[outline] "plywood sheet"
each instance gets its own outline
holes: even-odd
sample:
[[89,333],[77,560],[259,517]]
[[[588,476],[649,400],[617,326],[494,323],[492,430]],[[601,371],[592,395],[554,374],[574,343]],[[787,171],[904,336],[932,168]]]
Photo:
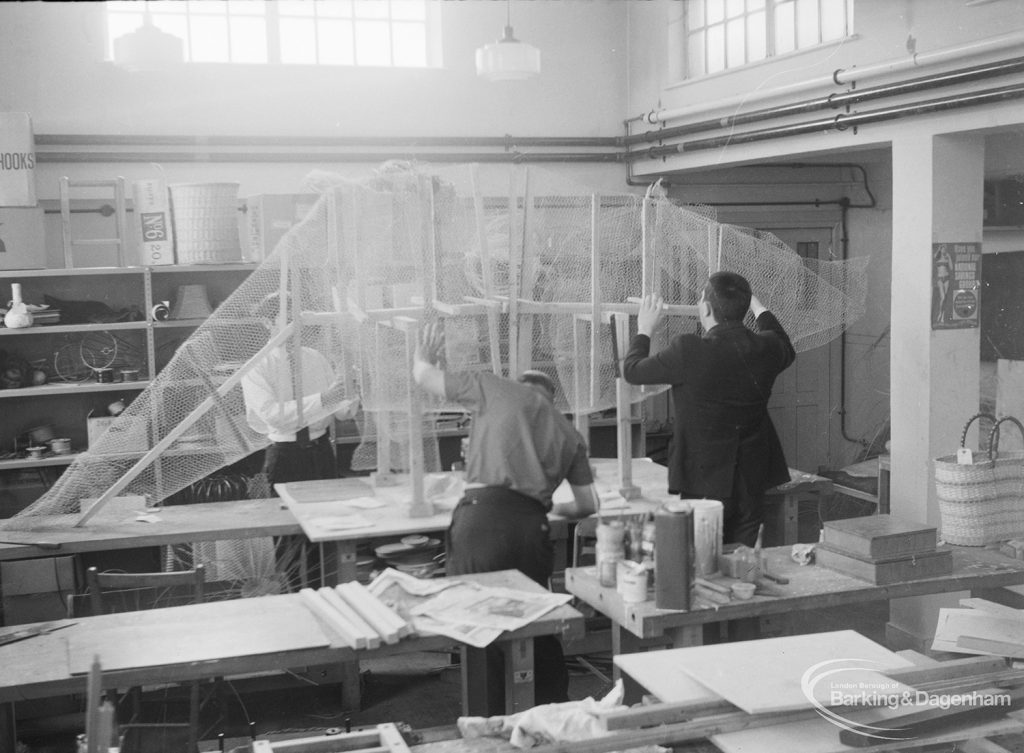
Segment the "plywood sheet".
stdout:
[[[839,728],[823,719],[763,727],[712,736],[711,741],[724,753],[852,753],[859,750],[839,742]],[[1005,719],[960,727],[927,737],[929,744],[951,743],[1019,732],[1022,724],[1014,720]],[[908,742],[893,743],[888,749],[908,748]]]
[[[838,689],[848,692],[883,690],[887,693],[913,692],[911,688],[894,682],[881,674],[882,670],[910,666],[911,662],[854,631],[848,630],[712,645],[659,652],[664,660],[661,671],[665,673],[679,669],[704,686],[749,714],[772,713],[811,708],[812,703],[804,689],[804,674],[816,667],[813,677],[824,677],[820,681],[808,683],[808,690],[819,703],[832,706],[833,693]],[[643,686],[647,681],[636,678]]]
[[614,663],[623,673],[636,680],[646,691],[665,703],[698,703],[721,700],[721,696],[696,680],[685,672],[673,662],[666,662],[667,655],[675,649],[669,651],[663,650],[618,655],[613,658]]
[[958,642],[958,638],[965,636],[1008,645],[1018,645],[1024,648],[1024,629],[1020,618],[999,616],[982,610],[968,609],[940,608],[931,650],[983,655],[994,653],[992,651],[969,648]]
[[331,644],[317,620],[293,598],[270,596],[128,613],[116,616],[125,618],[123,623],[93,620],[82,623],[67,636],[71,674],[83,674],[89,671],[94,655],[98,655],[104,671],[173,665],[235,657],[325,647]]

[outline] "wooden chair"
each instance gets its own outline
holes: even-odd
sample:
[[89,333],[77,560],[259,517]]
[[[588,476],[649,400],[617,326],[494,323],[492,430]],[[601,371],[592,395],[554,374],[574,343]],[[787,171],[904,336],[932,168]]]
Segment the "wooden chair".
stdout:
[[[95,567],[88,568],[86,575],[89,603],[93,614],[107,614],[204,601],[205,571],[203,565],[197,565],[193,570],[149,573],[101,572]],[[189,691],[189,710],[187,722],[173,723],[143,723],[139,721],[141,710],[141,687],[130,688],[128,693],[133,705],[132,718],[121,726],[124,737],[121,753],[133,751],[181,750],[181,741],[186,740],[188,753],[197,753],[199,740],[200,680],[187,683]]]

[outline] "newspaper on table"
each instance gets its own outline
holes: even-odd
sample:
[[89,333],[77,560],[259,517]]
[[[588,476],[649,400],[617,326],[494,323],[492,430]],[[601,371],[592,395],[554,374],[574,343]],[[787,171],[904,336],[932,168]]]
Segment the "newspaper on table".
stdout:
[[423,579],[389,568],[382,572],[367,588],[372,593],[414,625],[417,632],[443,635],[479,648],[489,645],[503,632],[519,629],[570,600],[572,596],[544,591],[524,591],[501,587],[489,587],[468,581]]

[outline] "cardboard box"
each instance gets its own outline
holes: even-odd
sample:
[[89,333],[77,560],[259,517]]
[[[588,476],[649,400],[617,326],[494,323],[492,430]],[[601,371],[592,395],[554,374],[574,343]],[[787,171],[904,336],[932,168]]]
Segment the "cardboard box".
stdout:
[[37,203],[35,180],[35,157],[34,138],[29,113],[0,112],[0,207],[34,207]]
[[161,265],[171,265],[175,263],[174,242],[168,190],[164,181],[160,179],[138,180],[132,184],[133,196],[134,223],[139,240],[139,257],[141,264],[150,266]]
[[[46,267],[46,254],[44,232],[44,213],[42,207],[22,208],[10,208],[0,207],[0,270],[40,269]],[[4,304],[9,299],[3,298]]]
[[248,244],[243,254],[243,260],[253,262],[261,262],[271,254],[278,243],[288,230],[304,218],[319,198],[318,194],[263,194],[246,197],[246,220],[248,232]]

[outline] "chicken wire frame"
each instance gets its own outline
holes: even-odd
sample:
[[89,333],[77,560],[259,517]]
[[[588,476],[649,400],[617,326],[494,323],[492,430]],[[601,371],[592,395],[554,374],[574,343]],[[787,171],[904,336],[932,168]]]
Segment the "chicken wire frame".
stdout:
[[[337,286],[331,290],[335,312],[299,312],[299,295],[288,298],[288,253],[282,255],[280,287],[279,333],[273,345],[287,341],[294,354],[299,337],[287,338],[295,325],[285,325],[289,303],[294,323],[309,317],[352,316],[358,323],[393,328],[404,332],[407,367],[410,373],[421,320],[428,316],[486,315],[493,369],[500,374],[498,315],[509,314],[508,371],[509,377],[531,367],[532,319],[543,314],[571,315],[573,332],[573,358],[577,364],[590,360],[589,385],[580,384],[582,368],[575,371],[576,395],[589,395],[593,404],[597,388],[600,327],[611,326],[616,334],[617,350],[614,359],[621,361],[628,336],[629,316],[637,314],[639,299],[630,298],[624,303],[603,301],[599,275],[601,194],[590,194],[590,301],[540,302],[522,296],[534,288],[540,265],[536,254],[531,254],[528,243],[535,214],[528,172],[520,193],[515,176],[510,177],[508,210],[510,296],[497,296],[488,278],[490,271],[488,241],[483,226],[483,199],[477,190],[473,204],[478,242],[486,288],[484,297],[463,296],[465,303],[453,304],[437,300],[438,251],[431,223],[437,222],[434,191],[429,178],[419,177],[419,198],[422,205],[423,299],[414,306],[365,310],[366,300],[362,286],[356,285],[356,299],[349,297],[344,306]],[[631,389],[619,375],[616,380],[617,440],[620,492],[629,499],[640,495],[640,490],[632,482]],[[328,204],[328,252],[339,261],[343,248],[357,248],[357,223],[344,220],[357,210],[355,187],[338,187],[333,201]],[[218,407],[216,392],[86,511],[77,525],[83,523],[205,412]],[[658,289],[664,272],[659,265],[647,227],[660,221],[659,203],[647,197],[642,202],[642,286],[645,293]],[[412,514],[431,514],[429,505],[423,498],[424,463],[422,455],[423,427],[420,421],[409,421],[410,473],[413,485]],[[390,423],[387,412],[377,412],[378,483],[387,483],[390,460]],[[218,388],[221,392],[231,388],[272,345],[268,345]],[[410,382],[406,403],[411,416],[424,415],[418,391]],[[666,305],[667,315],[695,316],[697,307],[690,305]],[[577,409],[573,418],[581,432],[589,430],[589,415]],[[716,249],[721,254],[721,236],[716,243],[709,243],[709,264]],[[300,390],[303,375],[295,374]],[[355,258],[357,281],[359,256]],[[589,325],[589,339],[583,328]],[[357,354],[365,362],[366,353]]]

